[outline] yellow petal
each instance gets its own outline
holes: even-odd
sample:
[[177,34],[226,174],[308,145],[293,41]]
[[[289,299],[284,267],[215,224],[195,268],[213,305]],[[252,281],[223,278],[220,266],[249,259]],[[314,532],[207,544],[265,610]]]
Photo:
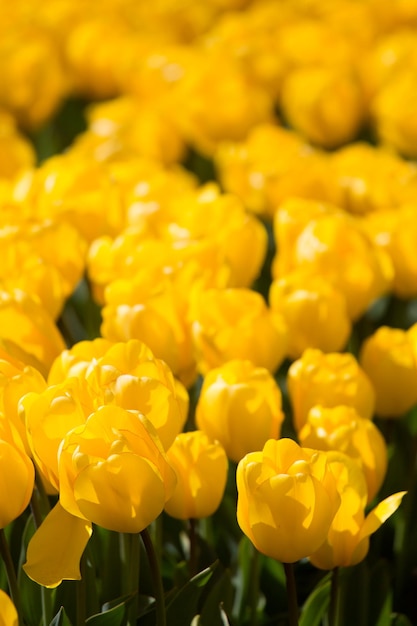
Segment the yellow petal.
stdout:
[[12,601],[8,595],[4,591],[0,590],[0,626],[18,626],[18,617],[16,609]]
[[56,587],[64,580],[81,580],[79,565],[80,558],[92,533],[92,527],[90,523],[68,513],[58,502],[35,533],[28,545],[27,560],[23,567],[27,575],[36,582],[46,587]]
[[364,538],[369,536],[375,532],[398,508],[404,496],[407,492],[403,491],[404,492],[399,492],[388,497],[378,504],[367,516],[361,529],[360,536],[361,540]]

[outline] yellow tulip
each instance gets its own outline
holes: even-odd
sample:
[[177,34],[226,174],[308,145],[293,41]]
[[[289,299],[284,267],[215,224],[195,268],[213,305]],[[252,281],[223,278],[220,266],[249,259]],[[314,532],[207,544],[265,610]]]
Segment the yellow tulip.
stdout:
[[199,370],[205,374],[211,369],[233,359],[249,359],[256,365],[274,372],[285,358],[287,346],[287,331],[282,317],[269,309],[261,295],[248,289],[209,289],[200,294],[191,313],[194,320],[192,329]]
[[178,434],[167,454],[167,459],[177,475],[177,483],[171,498],[165,503],[165,511],[173,517],[180,519],[196,519],[208,517],[214,513],[220,505],[226,485],[228,466],[226,453],[218,441],[212,441],[202,430]]
[[308,138],[311,142],[327,148],[332,148],[351,140],[356,136],[363,122],[365,112],[364,97],[359,80],[348,67],[338,66],[334,67],[314,66],[309,66],[294,70],[284,81],[282,92],[282,106],[285,117],[293,127]]
[[[53,361],[65,347],[65,342],[53,320],[44,308],[34,299],[20,290],[13,290],[12,292],[0,291],[0,336],[2,343],[13,350],[15,346],[18,358],[31,365],[35,362],[43,375],[47,373]],[[27,361],[24,356],[26,352],[30,356]]]
[[359,416],[354,407],[340,406],[329,408],[315,406],[309,411],[307,421],[298,434],[299,440],[302,446],[325,451],[333,450],[342,452],[357,461],[364,473],[368,491],[368,502],[372,501],[382,484],[387,470],[387,448],[384,438],[374,423],[370,420]]
[[0,590],[0,626],[18,626],[18,615],[15,607],[12,601],[8,595],[4,591]]
[[403,330],[386,326],[381,326],[363,342],[359,357],[359,362],[373,385],[376,397],[376,413],[381,417],[400,417],[414,406],[417,402],[417,357],[416,344],[413,340],[411,333]]
[[196,425],[212,439],[216,439],[221,443],[230,459],[237,462],[247,453],[261,449],[268,439],[278,439],[284,415],[281,409],[282,398],[279,387],[267,369],[255,366],[249,361],[233,360],[207,373],[202,386],[196,409]]
[[366,418],[372,418],[375,404],[375,393],[370,380],[353,355],[348,353],[332,353],[326,354],[316,349],[307,349],[300,358],[291,365],[288,371],[287,382],[289,396],[293,411],[293,417],[296,430],[300,430],[307,420],[308,413],[313,406],[334,407],[340,405],[354,406],[360,416]]
[[318,549],[326,537],[340,500],[336,490],[334,478],[327,468],[326,453],[303,449],[290,439],[268,440],[261,452],[254,452],[247,455],[240,461],[237,470],[237,487],[238,491],[237,512],[238,522],[242,530],[260,552],[283,562],[290,563],[306,557]]
[[390,496],[377,505],[366,517],[364,512],[367,501],[367,491],[366,482],[362,471],[356,462],[345,455],[338,452],[327,452],[328,464],[337,482],[337,489],[341,499],[340,506],[332,522],[324,543],[316,550],[310,554],[310,560],[317,567],[323,569],[330,569],[355,565],[364,559],[369,549],[369,538],[396,510],[406,492],[400,492]]
[[271,283],[269,294],[270,308],[282,315],[288,327],[288,354],[291,359],[298,359],[307,348],[317,348],[327,352],[334,352],[342,350],[345,346],[351,331],[351,323],[348,315],[345,295],[322,276],[312,272],[294,271]]
[[155,431],[149,421],[136,411],[127,411],[119,407],[105,406],[90,415],[85,424],[75,428],[66,435],[60,447],[58,467],[59,471],[60,501],[63,508],[76,517],[90,521],[110,530],[135,533],[142,531],[162,512],[166,501],[171,495],[175,484],[175,473],[169,465]]
[[27,454],[7,441],[0,439],[0,491],[1,495],[0,520],[0,528],[3,529],[11,522],[21,515],[29,504],[33,489],[34,483],[34,466]]

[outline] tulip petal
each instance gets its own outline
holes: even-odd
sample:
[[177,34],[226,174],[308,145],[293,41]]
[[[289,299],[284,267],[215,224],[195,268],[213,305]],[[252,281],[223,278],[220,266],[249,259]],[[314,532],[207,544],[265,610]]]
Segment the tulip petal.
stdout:
[[18,615],[15,607],[12,601],[8,595],[4,591],[0,590],[0,622],[1,626],[18,626]]
[[27,575],[37,583],[50,588],[56,587],[64,580],[81,580],[79,564],[82,554],[92,533],[92,527],[90,523],[74,516],[67,512],[58,502],[45,519],[28,544],[27,561],[23,567]]
[[360,539],[367,537],[374,533],[398,508],[404,496],[407,492],[406,491],[402,491],[388,497],[378,504],[367,516],[361,529],[360,535]]
[[81,512],[86,517],[102,527],[119,532],[140,532],[159,516],[163,509],[165,502],[165,488],[163,479],[157,467],[148,460],[130,452],[111,456],[105,461],[88,465],[78,475],[74,484],[74,496]]

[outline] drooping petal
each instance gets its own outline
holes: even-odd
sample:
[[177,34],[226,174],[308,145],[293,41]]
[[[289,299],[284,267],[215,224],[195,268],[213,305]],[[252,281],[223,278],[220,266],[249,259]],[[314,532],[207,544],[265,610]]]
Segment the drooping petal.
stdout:
[[58,502],[45,519],[28,544],[27,560],[23,567],[27,575],[37,583],[50,588],[56,587],[64,580],[81,580],[79,564],[83,552],[92,533],[92,527],[91,523],[76,517],[67,512]]

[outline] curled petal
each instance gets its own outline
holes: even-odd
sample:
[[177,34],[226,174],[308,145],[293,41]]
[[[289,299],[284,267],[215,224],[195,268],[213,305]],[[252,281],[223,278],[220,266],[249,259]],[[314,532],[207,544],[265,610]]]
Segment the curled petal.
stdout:
[[79,564],[81,557],[92,532],[92,527],[91,523],[76,517],[67,512],[58,502],[35,533],[28,545],[27,560],[23,567],[27,575],[37,583],[50,588],[57,587],[64,580],[81,580]]

